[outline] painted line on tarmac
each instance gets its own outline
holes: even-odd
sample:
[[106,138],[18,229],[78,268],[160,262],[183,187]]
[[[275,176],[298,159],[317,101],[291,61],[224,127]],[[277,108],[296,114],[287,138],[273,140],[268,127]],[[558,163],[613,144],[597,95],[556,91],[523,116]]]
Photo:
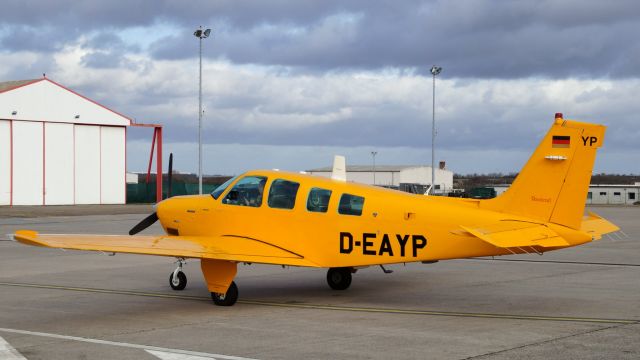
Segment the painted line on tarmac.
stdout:
[[225,355],[200,352],[151,346],[121,342],[112,341],[89,338],[72,336],[57,334],[31,331],[16,329],[0,328],[0,332],[28,335],[67,340],[83,342],[104,345],[108,345],[128,348],[141,349],[150,352],[175,354],[176,355],[183,355],[179,357],[176,356],[172,359],[187,359],[190,357],[210,359],[243,360],[256,360],[248,358]]
[[583,265],[613,266],[624,267],[640,267],[640,264],[628,263],[615,263],[593,262],[570,261],[556,260],[541,260],[519,259],[504,259],[481,257],[474,258],[462,259],[460,260],[468,260],[475,261],[473,260],[484,261],[514,262],[540,263],[562,264]]
[[0,359],[7,360],[28,360],[23,356],[13,347],[1,337],[0,338]]
[[[356,312],[410,315],[437,316],[443,316],[473,318],[481,318],[515,320],[532,320],[587,323],[640,324],[640,320],[579,317],[572,317],[552,316],[485,313],[457,312],[422,310],[342,306],[338,305],[309,304],[285,302],[279,302],[256,300],[238,300],[238,303],[251,305],[255,305],[290,308],[325,310]],[[0,286],[10,286],[32,288],[51,289],[73,291],[137,296],[206,301],[210,301],[210,297],[187,295],[179,295],[121,290],[76,287],[23,283],[0,282]]]

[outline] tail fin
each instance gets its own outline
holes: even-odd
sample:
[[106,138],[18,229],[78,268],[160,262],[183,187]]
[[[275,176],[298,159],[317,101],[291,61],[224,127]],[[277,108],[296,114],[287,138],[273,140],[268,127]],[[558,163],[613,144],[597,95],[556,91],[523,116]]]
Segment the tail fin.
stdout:
[[566,120],[558,113],[551,128],[509,189],[499,197],[481,202],[481,207],[497,211],[515,214],[576,229],[580,229],[597,148],[602,147],[606,126]]

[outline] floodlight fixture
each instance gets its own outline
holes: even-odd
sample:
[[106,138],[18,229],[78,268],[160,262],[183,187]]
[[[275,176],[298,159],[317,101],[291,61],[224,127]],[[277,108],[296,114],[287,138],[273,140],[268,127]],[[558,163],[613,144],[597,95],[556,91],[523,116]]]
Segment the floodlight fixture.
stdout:
[[430,70],[431,74],[434,76],[438,75],[442,71],[442,67],[436,66],[434,64]]
[[194,36],[199,38],[202,39],[209,37],[211,32],[211,29],[207,29],[203,30],[201,26],[199,29],[198,29],[194,32]]

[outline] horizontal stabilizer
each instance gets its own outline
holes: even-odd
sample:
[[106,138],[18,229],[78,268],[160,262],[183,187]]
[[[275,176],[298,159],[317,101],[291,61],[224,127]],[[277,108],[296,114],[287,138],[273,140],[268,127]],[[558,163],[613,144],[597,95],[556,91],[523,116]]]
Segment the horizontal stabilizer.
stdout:
[[538,246],[541,247],[551,247],[568,246],[570,244],[556,233],[544,225],[518,221],[505,221],[498,223],[474,228],[462,226],[464,230],[481,239],[497,247],[504,248],[512,248]]
[[581,226],[581,231],[591,234],[594,239],[597,240],[601,239],[602,235],[618,231],[620,230],[620,228],[607,220],[592,212],[588,211],[588,215],[584,217]]
[[233,236],[161,236],[97,235],[40,234],[34,231],[21,230],[16,232],[14,236],[17,241],[29,245],[65,249],[138,254],[190,258],[213,259],[233,261],[285,265],[316,266],[302,256],[284,249],[256,239]]

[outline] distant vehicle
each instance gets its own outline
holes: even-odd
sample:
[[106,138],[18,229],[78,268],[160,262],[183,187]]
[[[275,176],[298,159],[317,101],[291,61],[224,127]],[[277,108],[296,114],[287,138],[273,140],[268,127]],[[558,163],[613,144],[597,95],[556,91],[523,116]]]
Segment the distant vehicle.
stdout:
[[475,199],[489,199],[494,198],[498,195],[495,189],[490,187],[475,187],[477,188],[472,188],[469,192],[469,197]]
[[[409,262],[431,262],[448,259],[544,252],[575,246],[599,239],[604,234],[620,230],[617,226],[592,213],[584,217],[585,200],[597,149],[602,145],[605,132],[604,126],[565,120],[557,113],[556,120],[508,191],[493,199],[483,200],[419,195],[332,179],[277,171],[251,171],[229,180],[209,195],[172,197],[157,204],[156,211],[130,230],[131,236],[99,235],[40,234],[27,230],[18,231],[14,238],[25,244],[55,248],[155,255],[179,258],[179,265],[170,275],[170,286],[176,290],[184,289],[188,280],[181,267],[185,258],[201,258],[201,268],[214,304],[232,306],[238,298],[238,289],[234,281],[238,263],[256,263],[327,268],[327,282],[332,289],[345,290],[350,286],[353,274],[362,267]],[[159,219],[166,235],[147,236],[135,235]]]

